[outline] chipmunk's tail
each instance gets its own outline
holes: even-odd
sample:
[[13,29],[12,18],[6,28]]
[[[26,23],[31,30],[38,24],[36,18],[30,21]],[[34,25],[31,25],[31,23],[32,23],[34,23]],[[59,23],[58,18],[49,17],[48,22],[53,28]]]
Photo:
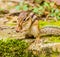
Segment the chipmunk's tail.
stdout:
[[57,27],[53,26],[47,26],[45,27],[44,27],[40,30],[41,36],[48,35],[60,36],[60,27],[55,26]]

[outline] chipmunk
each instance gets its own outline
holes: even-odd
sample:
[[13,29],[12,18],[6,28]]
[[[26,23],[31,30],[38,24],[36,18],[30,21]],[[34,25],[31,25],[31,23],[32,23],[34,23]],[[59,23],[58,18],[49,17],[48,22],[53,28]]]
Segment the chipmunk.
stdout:
[[[16,31],[25,32],[25,37],[27,34],[28,36],[34,36],[36,39],[37,40],[37,43],[39,41],[40,38],[39,26],[38,26],[38,20],[37,20],[37,16],[34,13],[31,13],[28,15],[29,12],[23,11],[20,14],[18,18],[18,22],[17,22],[18,24],[17,24],[17,30]],[[28,16],[28,17],[27,17]]]
[[[19,31],[23,33],[24,33],[25,36],[29,35],[27,36],[31,37],[29,36],[34,36],[34,38],[36,38],[35,44],[36,43],[42,42],[40,40],[41,36],[48,35],[54,35],[58,36],[59,35],[60,37],[60,28],[51,26],[47,26],[40,29],[38,25],[39,21],[37,18],[37,17],[34,13],[30,13],[26,11],[22,11],[19,16],[18,19],[17,26],[17,30],[15,31]],[[29,14],[29,15],[28,16],[28,14]],[[23,15],[23,16],[22,17],[22,15]]]

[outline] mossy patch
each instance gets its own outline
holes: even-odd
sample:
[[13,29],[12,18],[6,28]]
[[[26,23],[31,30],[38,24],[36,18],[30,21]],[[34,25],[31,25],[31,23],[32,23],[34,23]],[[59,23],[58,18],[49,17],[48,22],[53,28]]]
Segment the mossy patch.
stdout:
[[60,27],[60,21],[52,21],[54,20],[48,21],[44,21],[40,20],[39,23],[39,27],[41,28],[45,26],[55,26]]

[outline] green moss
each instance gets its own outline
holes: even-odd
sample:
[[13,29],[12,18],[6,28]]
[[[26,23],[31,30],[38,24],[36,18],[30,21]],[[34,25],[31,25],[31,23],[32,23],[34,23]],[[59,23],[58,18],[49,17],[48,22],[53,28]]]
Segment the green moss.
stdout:
[[48,21],[44,21],[40,20],[39,23],[39,27],[41,28],[45,26],[55,26],[60,27],[60,21],[52,21],[54,20]]
[[7,39],[4,41],[5,40],[0,40],[0,57],[27,57],[27,54],[26,51],[27,53],[26,49],[28,46],[28,44],[23,40],[19,40],[13,39],[15,40]]
[[44,39],[47,41],[43,42],[47,44],[48,43],[59,43],[60,41],[60,36],[48,36]]
[[9,39],[4,39],[6,40],[3,39],[1,40],[0,41],[0,57],[55,57],[59,55],[59,52],[57,51],[52,51],[52,49],[48,48],[41,49],[40,54],[36,55],[33,54],[31,50],[31,52],[27,50],[27,49],[29,45],[28,43],[27,43],[23,40]]
[[53,36],[48,40],[51,42],[60,42],[60,37],[53,37]]

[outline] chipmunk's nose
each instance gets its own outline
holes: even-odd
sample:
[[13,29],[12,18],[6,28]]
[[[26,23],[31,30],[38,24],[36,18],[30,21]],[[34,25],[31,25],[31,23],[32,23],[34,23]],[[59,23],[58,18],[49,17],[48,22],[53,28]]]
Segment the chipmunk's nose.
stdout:
[[20,30],[17,26],[16,28],[16,32],[19,32]]
[[17,33],[20,31],[16,30]]

